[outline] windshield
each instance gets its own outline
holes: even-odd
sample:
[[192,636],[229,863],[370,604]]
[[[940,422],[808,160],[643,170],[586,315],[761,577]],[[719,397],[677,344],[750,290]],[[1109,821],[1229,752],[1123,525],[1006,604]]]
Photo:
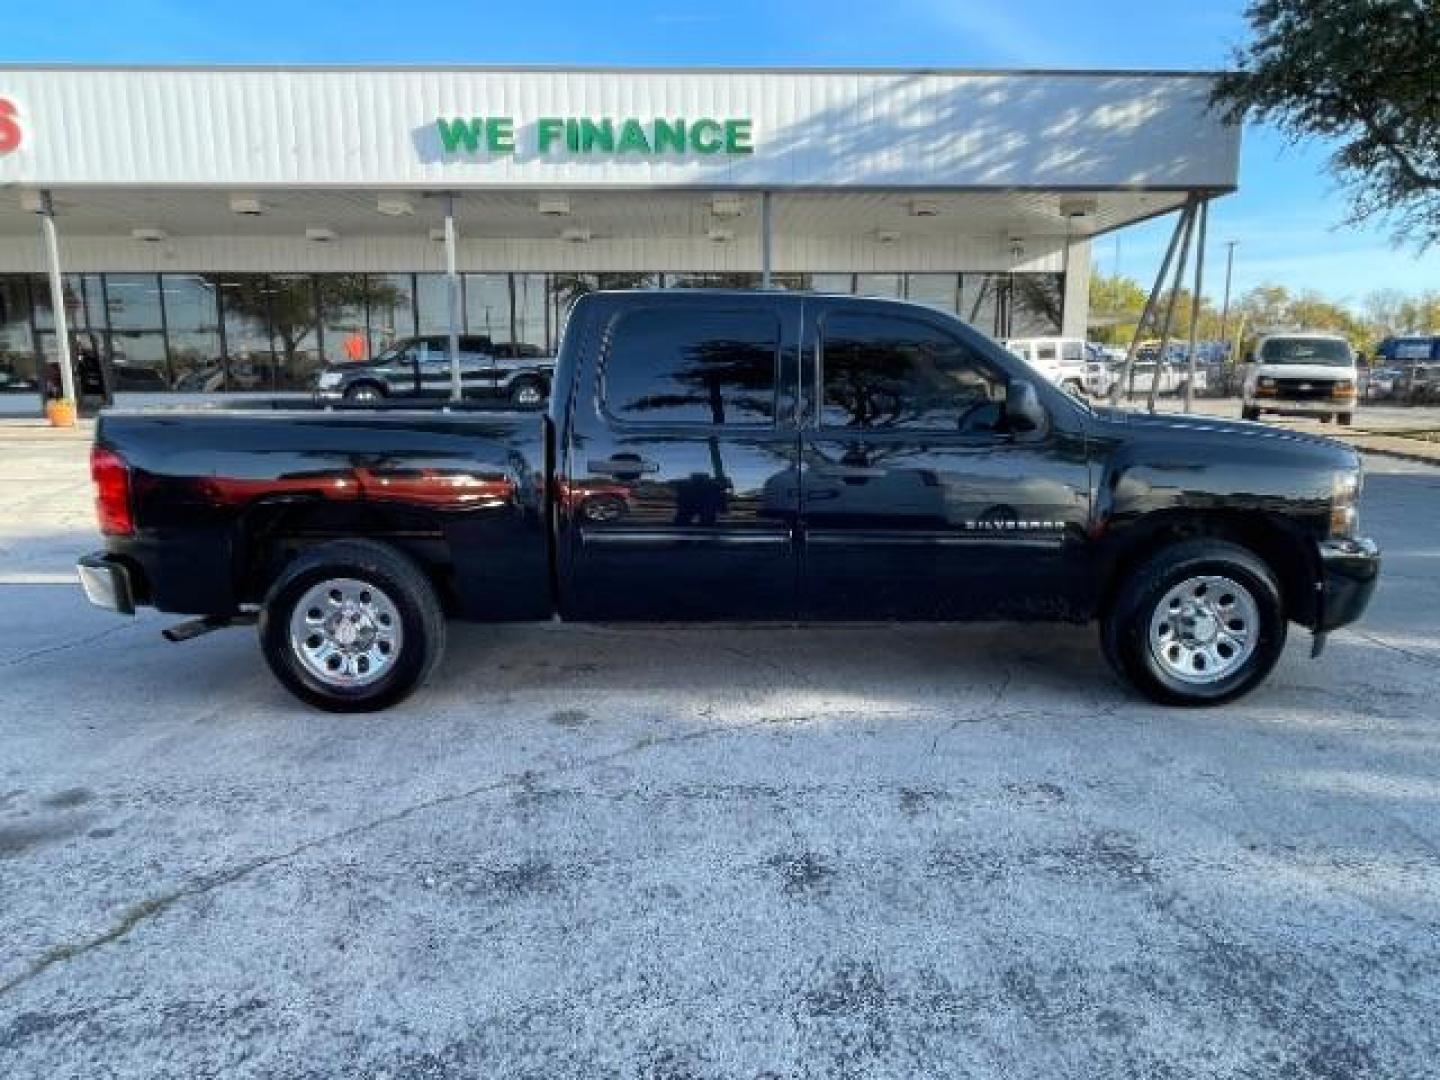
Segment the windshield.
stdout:
[[1319,365],[1348,367],[1354,363],[1348,343],[1341,339],[1319,338],[1272,338],[1265,341],[1260,350],[1259,359],[1261,363],[1279,365]]

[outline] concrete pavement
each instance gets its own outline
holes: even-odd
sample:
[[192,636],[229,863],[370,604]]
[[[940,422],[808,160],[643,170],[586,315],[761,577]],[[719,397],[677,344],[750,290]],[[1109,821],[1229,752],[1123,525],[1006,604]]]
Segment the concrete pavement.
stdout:
[[116,1077],[1284,1077],[1308,1080],[1429,1075],[1440,1056],[1440,623],[1440,471],[1372,458],[1361,521],[1387,548],[1386,572],[1370,617],[1312,663],[1299,633],[1268,687],[1229,709],[1179,712],[1138,701],[1106,672],[1090,629],[1050,627],[459,627],[435,684],[394,712],[342,718],[304,710],[273,684],[246,630],[168,646],[154,614],[127,621],[88,608],[70,579],[72,557],[94,546],[83,440],[9,439],[0,461],[0,942],[0,1077]]

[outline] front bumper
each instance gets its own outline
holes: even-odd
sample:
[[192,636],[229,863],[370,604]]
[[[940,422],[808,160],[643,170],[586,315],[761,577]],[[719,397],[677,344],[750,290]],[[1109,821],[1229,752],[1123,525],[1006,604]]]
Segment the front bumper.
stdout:
[[1354,622],[1362,616],[1375,590],[1381,565],[1379,546],[1371,539],[1359,539],[1324,541],[1319,547],[1321,570],[1321,604],[1316,632],[1323,633]]
[[83,556],[77,563],[77,571],[81,585],[89,601],[96,606],[127,615],[135,615],[135,592],[129,568],[104,552]]
[[1352,413],[1356,410],[1357,399],[1353,397],[1298,400],[1257,396],[1246,403],[1263,412],[1296,416],[1332,415],[1339,413]]

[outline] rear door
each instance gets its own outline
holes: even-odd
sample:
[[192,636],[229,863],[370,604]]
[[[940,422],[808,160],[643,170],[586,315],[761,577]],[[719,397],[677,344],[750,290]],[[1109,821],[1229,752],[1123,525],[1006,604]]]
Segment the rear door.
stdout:
[[[496,379],[496,363],[485,340],[462,336],[459,340],[462,392],[467,398],[493,392]],[[422,339],[419,368],[421,395],[428,397],[449,397],[452,377],[447,337],[435,336]]]
[[794,529],[798,508],[798,440],[794,422],[799,300],[770,295],[679,295],[596,300],[599,318],[580,365],[569,440],[557,479],[562,544],[568,545],[567,608],[589,619],[791,618],[796,613],[796,553]]
[[1018,364],[1009,371],[978,336],[958,323],[910,308],[841,300],[806,305],[819,316],[806,330],[802,437],[801,526],[802,609],[814,618],[945,619],[1053,614],[1067,605],[1075,588],[1089,505],[1089,476],[1083,431],[1069,401],[1052,402],[1055,423],[1043,433],[1012,433],[1004,421],[1003,404],[1010,377],[1030,377]]

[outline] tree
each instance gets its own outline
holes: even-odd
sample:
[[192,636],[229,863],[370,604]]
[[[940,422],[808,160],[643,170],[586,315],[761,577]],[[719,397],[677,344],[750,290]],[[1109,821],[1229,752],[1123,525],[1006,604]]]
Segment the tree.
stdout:
[[1293,140],[1314,136],[1338,144],[1330,159],[1332,171],[1351,194],[1351,223],[1382,217],[1393,222],[1397,241],[1410,241],[1422,250],[1440,241],[1440,40],[1440,3],[1435,0],[1254,0],[1245,11],[1252,37],[1233,57],[1238,69],[1220,77],[1212,101],[1232,123],[1247,118],[1273,123]]

